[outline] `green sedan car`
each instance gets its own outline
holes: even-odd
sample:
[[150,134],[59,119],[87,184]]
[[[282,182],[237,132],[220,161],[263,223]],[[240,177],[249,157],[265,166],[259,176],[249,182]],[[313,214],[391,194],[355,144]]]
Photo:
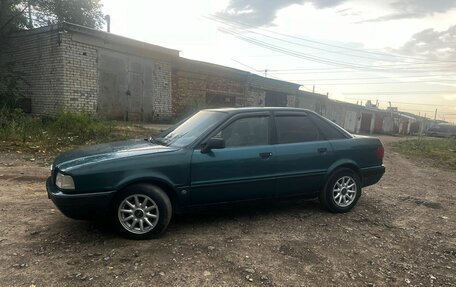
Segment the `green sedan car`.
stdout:
[[134,239],[145,239],[157,237],[167,228],[173,214],[186,212],[207,206],[255,200],[276,200],[280,198],[318,198],[327,210],[338,213],[350,211],[360,198],[362,187],[377,183],[385,172],[383,161],[384,149],[379,139],[365,136],[354,136],[330,121],[309,110],[290,108],[228,108],[203,110],[155,138],[110,143],[85,147],[61,154],[54,160],[47,183],[48,196],[63,214],[74,219],[109,219],[122,235]]

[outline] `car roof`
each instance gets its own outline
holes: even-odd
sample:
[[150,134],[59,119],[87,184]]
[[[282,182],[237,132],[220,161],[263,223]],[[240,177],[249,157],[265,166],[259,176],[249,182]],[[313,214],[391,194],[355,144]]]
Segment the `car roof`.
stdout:
[[248,112],[272,111],[286,111],[303,112],[307,112],[305,113],[312,112],[312,111],[305,109],[300,108],[282,107],[242,107],[238,108],[222,108],[210,109],[206,109],[206,111],[213,111],[224,112],[232,114]]

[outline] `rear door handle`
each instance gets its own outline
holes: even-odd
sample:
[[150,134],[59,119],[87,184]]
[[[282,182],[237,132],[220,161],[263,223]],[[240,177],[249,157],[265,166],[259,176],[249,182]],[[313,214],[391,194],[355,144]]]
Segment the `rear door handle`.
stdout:
[[262,159],[266,159],[271,157],[272,156],[272,152],[263,152],[265,153],[260,153],[259,155]]
[[318,152],[320,153],[324,153],[327,152],[327,148],[325,147],[320,147],[322,148],[318,148]]

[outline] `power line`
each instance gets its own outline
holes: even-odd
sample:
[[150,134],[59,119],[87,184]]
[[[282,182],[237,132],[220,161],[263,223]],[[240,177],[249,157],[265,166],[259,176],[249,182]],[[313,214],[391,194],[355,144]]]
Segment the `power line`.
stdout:
[[375,66],[368,66],[357,64],[353,64],[345,62],[339,61],[330,60],[322,57],[314,56],[297,51],[285,48],[259,40],[250,37],[244,36],[241,34],[224,28],[220,30],[223,32],[232,35],[239,39],[251,44],[265,48],[274,51],[280,52],[289,55],[293,57],[299,58],[311,61],[330,65],[335,66],[340,66],[346,68],[350,68],[360,70],[383,72],[387,69],[374,69]]
[[[323,78],[305,79],[307,78],[299,79],[297,80],[316,81],[337,81],[356,80],[363,80],[382,79],[397,79],[399,78],[394,78],[388,77],[384,76],[386,77],[364,77],[358,78],[354,77],[346,78],[326,78],[328,79]],[[421,78],[438,77],[442,77],[446,75],[434,75],[432,76],[406,76],[400,77],[400,79],[409,78]],[[445,80],[443,79],[427,79],[428,80]],[[446,80],[444,81],[454,81],[450,79]],[[422,79],[422,80],[426,80],[426,79]],[[267,70],[270,71],[272,70]]]
[[[439,83],[447,83],[450,81],[446,80],[419,80],[415,81],[406,81],[386,82],[352,82],[346,83],[348,82],[336,83],[317,83],[320,85],[371,85],[375,85],[377,84],[382,85],[386,84],[390,85],[395,84],[400,84],[419,83],[428,84],[432,82]],[[305,81],[309,82],[311,81],[303,80],[299,80],[293,79],[295,80],[288,80],[291,81]]]
[[[330,50],[316,47],[299,43],[279,38],[270,36],[266,34],[256,32],[252,30],[247,31],[251,34],[253,34],[269,38],[278,41],[298,46],[326,52],[339,55],[344,55],[346,56],[360,58],[373,60],[377,61],[381,59],[377,58],[365,56],[357,55],[350,54],[338,51]],[[223,22],[224,24],[234,28],[239,27],[226,22]],[[387,61],[391,61],[393,60],[389,60]]]
[[399,91],[395,92],[359,92],[347,93],[343,93],[341,94],[348,95],[405,95],[424,94],[456,94],[456,91]]
[[363,66],[355,65],[349,63],[330,60],[316,56],[312,56],[307,54],[292,50],[281,47],[259,40],[244,36],[240,34],[226,29],[222,29],[221,31],[227,34],[230,34],[241,40],[270,50],[278,51],[291,56],[309,60],[314,62],[332,65],[336,65],[345,67],[358,68],[368,68],[367,66]]
[[[450,67],[444,67],[437,69],[433,68],[430,72],[429,67],[399,67],[401,66],[396,67],[382,66],[371,65],[366,67],[366,69],[358,69],[359,71],[364,72],[374,71],[377,72],[385,72],[389,73],[393,72],[408,73],[421,73],[425,72],[428,73],[443,72],[451,74],[455,74],[454,70]],[[292,71],[273,69],[270,70],[280,74],[294,74],[317,73],[331,73],[354,72],[358,72],[351,69],[353,68],[347,68],[328,68],[326,69],[322,68],[318,68],[304,69]]]
[[[377,100],[380,102],[387,103],[389,102],[397,104],[415,105],[433,106],[447,106],[449,105],[435,104],[425,103],[421,103],[403,102],[393,101],[381,100]],[[368,99],[362,98],[364,99],[356,98],[346,98],[349,100],[361,100],[365,101],[370,100],[372,101],[372,99]]]
[[[243,63],[237,60],[232,58],[231,60],[251,70],[252,71],[260,71],[258,70],[253,67]],[[282,81],[288,81],[274,76],[269,73],[269,77]],[[303,87],[304,88],[306,89],[307,88]],[[302,84],[301,86],[303,86]]]
[[[244,27],[248,27],[251,29],[255,29],[265,31],[269,33],[278,35],[299,40],[314,43],[321,45],[333,47],[362,53],[373,54],[383,56],[408,59],[421,60],[429,61],[429,59],[420,58],[401,55],[385,53],[386,52],[377,52],[360,49],[353,48],[341,46],[308,39],[301,37],[273,31],[251,25],[242,22],[234,21],[231,19],[218,15],[211,15],[210,17],[206,17],[207,19],[228,25],[233,25],[233,23],[239,26]],[[444,60],[432,60],[430,61],[443,62],[449,62]]]
[[245,67],[246,67],[252,71],[257,71],[256,69],[239,61],[232,58],[231,60]]
[[[279,72],[285,72],[300,71],[304,71],[329,70],[345,70],[349,68],[330,67],[332,68],[323,68],[319,67],[321,68],[305,68],[285,69],[271,69],[272,71]],[[385,68],[394,69],[397,67],[402,67],[410,65],[419,65],[419,67],[411,67],[414,69],[418,69],[427,68],[429,67],[421,67],[421,65],[429,65],[424,63],[420,64],[415,64],[411,63],[407,64],[401,63],[403,64],[385,65],[372,65],[368,67],[381,68]],[[448,66],[444,66],[440,68],[446,68],[450,71],[453,71],[452,67]],[[406,68],[407,70],[411,68],[407,68]],[[389,69],[384,69],[387,70]]]
[[[297,73],[283,72],[275,72],[278,74],[310,74],[308,73],[317,74],[322,74],[333,73],[337,74],[346,73],[356,73],[363,72],[361,73],[372,72],[379,73],[398,74],[396,73],[405,74],[416,74],[440,72],[445,72],[451,75],[455,74],[454,70],[446,69],[439,69],[441,70],[434,69],[430,71],[424,67],[419,69],[417,67],[412,69],[410,68],[400,68],[378,69],[359,69],[355,70],[348,68],[334,68],[320,71],[319,69],[310,69],[310,70]],[[371,66],[375,68],[377,66]],[[275,70],[270,70],[273,71]]]

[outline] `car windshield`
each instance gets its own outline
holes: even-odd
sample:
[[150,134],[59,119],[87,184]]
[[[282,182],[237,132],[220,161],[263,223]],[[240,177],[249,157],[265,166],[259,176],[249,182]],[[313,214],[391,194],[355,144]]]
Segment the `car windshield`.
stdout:
[[167,133],[163,134],[158,138],[153,139],[153,143],[154,142],[165,145],[171,146],[182,147],[192,143],[204,133],[215,125],[220,122],[220,120],[226,116],[226,113],[214,111],[200,111],[188,119],[178,126]]

